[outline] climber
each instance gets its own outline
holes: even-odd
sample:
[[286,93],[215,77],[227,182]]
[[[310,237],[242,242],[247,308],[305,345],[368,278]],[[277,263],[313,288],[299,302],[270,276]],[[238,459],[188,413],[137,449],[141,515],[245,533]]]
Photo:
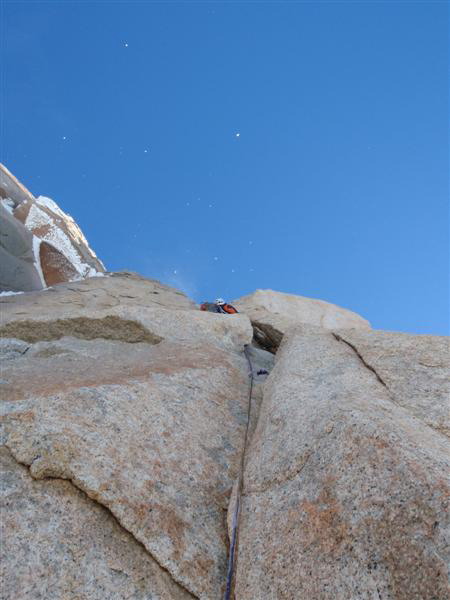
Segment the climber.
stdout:
[[226,303],[222,298],[217,298],[214,303],[204,303],[200,305],[200,310],[214,312],[224,314],[234,314],[238,313],[237,309],[230,304]]

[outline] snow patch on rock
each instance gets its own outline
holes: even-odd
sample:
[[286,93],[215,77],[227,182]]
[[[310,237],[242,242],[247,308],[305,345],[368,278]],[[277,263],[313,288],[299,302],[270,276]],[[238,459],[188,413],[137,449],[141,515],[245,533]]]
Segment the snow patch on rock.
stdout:
[[34,235],[33,236],[33,246],[34,264],[37,271],[41,280],[43,288],[46,288],[46,283],[41,264],[40,259],[40,251],[41,239]]
[[[97,270],[84,262],[79,255],[70,239],[61,228],[57,227],[52,217],[45,211],[40,208],[36,205],[31,205],[25,224],[27,228],[33,231],[40,228],[45,227],[49,230],[40,236],[41,239],[51,244],[63,254],[70,261],[74,268],[82,278],[96,274]],[[72,228],[71,232],[78,241],[82,240],[88,248],[88,244],[83,235],[71,217],[67,217],[58,207],[58,215],[64,215],[68,228]],[[47,202],[46,207],[50,208],[50,203]],[[95,256],[92,250],[91,253]],[[51,199],[44,199],[47,201]]]
[[12,199],[8,198],[5,198],[0,200],[5,209],[11,214],[13,214],[14,209],[15,205]]

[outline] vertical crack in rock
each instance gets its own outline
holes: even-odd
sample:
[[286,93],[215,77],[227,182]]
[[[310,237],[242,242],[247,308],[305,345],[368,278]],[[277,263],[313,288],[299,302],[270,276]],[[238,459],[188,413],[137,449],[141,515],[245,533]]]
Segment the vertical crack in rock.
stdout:
[[75,481],[72,479],[61,476],[55,476],[48,474],[44,477],[38,477],[34,476],[30,468],[31,465],[19,460],[9,446],[5,444],[4,446],[16,462],[26,468],[33,479],[38,480],[43,480],[47,479],[56,480],[67,481],[76,489],[91,501],[106,510],[111,517],[117,524],[122,529],[132,536],[132,537],[139,546],[143,548],[145,552],[163,571],[167,573],[173,582],[180,587],[183,591],[191,596],[193,600],[199,600],[198,596],[194,595],[192,591],[186,588],[183,584],[176,580],[171,572],[159,562],[157,558],[151,553],[142,541],[135,537],[134,533],[123,525],[114,513],[110,510],[108,506],[102,503],[85,489],[77,485]]
[[[238,569],[240,538],[239,533],[241,522],[241,516],[244,499],[250,493],[246,490],[245,477],[245,472],[247,464],[253,436],[257,428],[261,410],[262,397],[258,400],[259,393],[257,393],[258,385],[257,381],[255,377],[258,373],[255,358],[248,355],[248,345],[244,351],[249,369],[249,389],[247,423],[245,436],[242,449],[240,471],[233,487],[229,501],[227,512],[228,536],[229,545],[228,552],[232,551],[231,547],[232,543],[234,517],[237,517],[236,526],[236,533],[233,565],[227,575],[227,590],[230,583],[232,592],[234,599],[235,580]],[[254,348],[259,348],[260,344],[254,335],[253,344]],[[274,355],[278,349],[278,345],[273,352]],[[255,325],[252,331],[256,331]],[[240,506],[237,509],[237,502]]]
[[396,405],[406,411],[409,415],[418,420],[423,424],[430,428],[434,432],[438,433],[448,439],[448,433],[440,428],[430,423],[419,417],[416,413],[400,402],[398,401],[385,382],[373,366],[368,363],[363,357],[355,345],[340,336],[340,335],[332,331],[332,334],[337,341],[344,343],[352,349],[364,366],[374,374],[379,382],[384,386],[387,391],[388,399]]
[[[351,343],[346,340],[339,335],[332,331],[333,336],[337,341],[342,342],[349,346],[355,353],[358,357],[364,366],[372,372],[376,377],[379,382],[389,391],[389,389],[387,385],[381,377],[373,366],[367,363],[356,347]],[[390,396],[392,400],[392,396],[390,395]]]

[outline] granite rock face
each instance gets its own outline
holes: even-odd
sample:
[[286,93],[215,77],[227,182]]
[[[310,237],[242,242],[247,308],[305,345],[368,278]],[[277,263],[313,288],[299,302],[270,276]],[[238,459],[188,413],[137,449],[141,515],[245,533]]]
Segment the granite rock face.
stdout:
[[[230,492],[237,473],[245,423],[249,378],[242,347],[251,341],[252,331],[248,318],[242,315],[230,316],[201,313],[186,297],[174,289],[129,273],[56,286],[52,290],[2,298],[2,381],[0,387],[3,403],[3,440],[11,455],[35,480],[68,480],[88,498],[106,508],[121,527],[133,537],[133,548],[140,544],[150,560],[169,573],[178,592],[201,598],[219,598],[224,584],[227,549],[226,514]],[[143,598],[159,597],[148,578]]]
[[3,448],[0,452],[0,459],[3,483],[1,494],[2,508],[1,531],[2,597],[16,600],[49,599],[124,600],[190,600],[192,596],[180,588],[135,539],[120,526],[108,511],[90,499],[69,482],[56,479],[37,480]]
[[[428,337],[378,333],[344,332],[338,334],[305,325],[286,336],[278,353],[276,365],[266,385],[258,422],[246,463],[235,598],[242,600],[294,598],[328,599],[443,600],[448,598],[450,441],[436,424],[444,422],[449,406],[441,373],[430,375],[430,369],[442,366],[442,340],[432,341]],[[381,368],[383,382],[366,360]],[[429,398],[419,403],[420,390],[427,390]],[[424,360],[431,365],[420,370],[417,360]],[[347,337],[357,349],[357,353],[346,341]],[[408,347],[411,361],[403,354]]]
[[8,170],[4,165],[0,164],[0,257],[2,261],[0,271],[0,291],[29,291],[105,272],[104,266],[90,247],[82,232],[71,216],[63,212],[53,200],[42,196],[35,198]]
[[98,337],[128,341],[133,334],[132,342],[154,337],[168,340],[192,343],[208,341],[219,346],[234,349],[251,341],[252,329],[248,318],[244,315],[223,315],[219,319],[216,314],[199,311],[193,302],[178,290],[132,273],[124,272],[110,276],[89,278],[80,281],[57,285],[46,291],[34,294],[0,297],[1,322],[0,327],[0,336],[13,338],[17,337],[31,341],[57,339],[64,336],[95,337],[97,328],[101,330]]
[[[268,305],[264,310],[237,302],[242,314],[228,315],[203,312],[179,290],[128,272],[55,285],[48,290],[0,297],[0,395],[2,400],[1,457],[3,468],[2,525],[3,579],[2,600],[47,599],[217,600],[223,597],[229,541],[251,389],[250,443],[246,453],[235,582],[235,600],[443,600],[448,598],[449,528],[449,347],[447,339],[372,331],[362,318],[331,305],[303,308],[308,299]],[[276,324],[272,350],[276,356],[250,343],[261,322]],[[270,347],[267,326],[260,345]],[[318,319],[322,326],[298,323]],[[256,378],[250,388],[250,370]]]
[[353,348],[365,365],[375,373],[380,383],[385,386],[391,400],[434,429],[450,438],[450,379],[449,375],[450,357],[450,338],[428,335],[411,335],[377,331],[354,331],[336,331],[335,336]]
[[353,312],[330,303],[319,300],[279,292],[271,290],[257,290],[253,293],[232,302],[239,311],[248,315],[252,322],[255,332],[255,340],[262,346],[275,353],[284,334],[300,324],[307,324],[321,327],[327,329],[370,329],[369,322]]

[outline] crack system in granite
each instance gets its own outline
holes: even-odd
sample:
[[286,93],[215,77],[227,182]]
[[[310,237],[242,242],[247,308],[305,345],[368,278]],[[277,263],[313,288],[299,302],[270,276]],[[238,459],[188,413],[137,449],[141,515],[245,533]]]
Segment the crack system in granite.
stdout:
[[[374,374],[379,382],[389,391],[389,389],[387,385],[373,366],[366,362],[365,360],[358,350],[356,346],[342,337],[338,334],[334,332],[331,333],[337,341],[342,342],[349,346],[353,350],[360,360],[364,366]],[[390,391],[389,394],[391,396]]]
[[78,491],[95,504],[105,510],[119,527],[130,535],[133,539],[158,566],[169,575],[170,579],[184,591],[190,595],[195,600],[199,600],[199,597],[186,587],[182,583],[176,579],[169,569],[161,564],[151,551],[150,552],[143,542],[137,538],[131,530],[126,527],[122,523],[109,507],[101,502],[87,490],[79,486],[72,478],[60,476],[53,476],[49,474],[42,477],[35,477],[32,472],[31,467],[34,461],[40,457],[36,456],[30,464],[24,462],[18,459],[11,448],[6,443],[4,446],[16,463],[25,467],[32,478],[37,481],[41,481],[45,479],[67,481]]

